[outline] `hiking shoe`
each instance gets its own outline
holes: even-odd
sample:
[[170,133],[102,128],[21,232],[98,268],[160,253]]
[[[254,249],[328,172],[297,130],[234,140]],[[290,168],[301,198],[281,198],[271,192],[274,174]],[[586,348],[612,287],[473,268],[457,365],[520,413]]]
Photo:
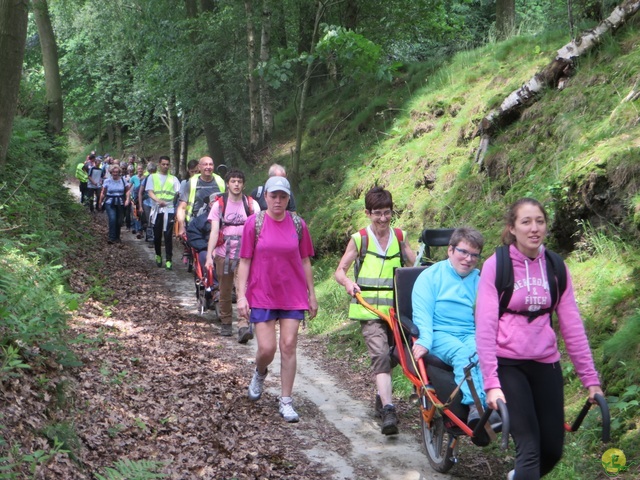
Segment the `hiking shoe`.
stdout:
[[248,327],[241,327],[238,331],[238,343],[243,344],[245,344],[254,337],[252,332],[250,328]]
[[220,334],[222,336],[231,336],[232,334],[232,325],[230,324],[223,324],[221,325]]
[[172,263],[171,261],[167,261],[165,265],[166,269],[168,270],[172,270]]
[[289,423],[295,423],[299,421],[299,416],[293,408],[293,402],[292,400],[285,402],[281,397],[279,405],[279,412],[285,421]]
[[382,426],[381,430],[382,434],[387,435],[394,435],[398,433],[398,420],[396,412],[395,405],[389,404],[384,406],[382,414]]
[[264,382],[268,374],[268,371],[261,375],[256,369],[251,380],[250,384],[248,388],[248,396],[249,400],[253,401],[257,401],[261,397],[264,387]]
[[155,257],[155,261],[158,268],[162,267],[162,257],[160,255],[156,255]]

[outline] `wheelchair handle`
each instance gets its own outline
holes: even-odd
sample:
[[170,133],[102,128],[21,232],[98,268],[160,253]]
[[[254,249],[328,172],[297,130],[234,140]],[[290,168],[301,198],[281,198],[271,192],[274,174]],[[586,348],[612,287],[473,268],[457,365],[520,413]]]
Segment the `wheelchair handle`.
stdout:
[[[610,438],[610,414],[608,405],[604,397],[599,394],[595,394],[594,399],[601,411],[602,419],[602,441],[605,443],[609,442]],[[593,405],[588,398],[580,413],[570,428],[571,433],[578,430],[591,407]]]

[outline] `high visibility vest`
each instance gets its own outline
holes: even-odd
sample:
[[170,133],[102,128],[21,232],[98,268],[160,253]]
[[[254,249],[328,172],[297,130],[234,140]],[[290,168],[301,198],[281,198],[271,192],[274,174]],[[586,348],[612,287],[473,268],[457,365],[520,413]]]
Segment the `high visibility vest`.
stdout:
[[160,174],[155,173],[152,174],[153,184],[153,191],[155,195],[158,200],[162,200],[168,203],[172,203],[174,199],[175,195],[174,185],[173,178],[174,178],[171,174],[167,174],[167,178],[163,184],[161,184]]
[[[193,210],[194,206],[197,188],[197,183],[200,177],[200,174],[194,174],[189,180],[190,189],[189,192],[189,197],[187,201],[185,217],[185,221],[189,222],[193,214]],[[213,177],[221,194],[225,192],[225,183],[223,179],[217,174],[213,174]]]
[[[392,241],[385,255],[378,255],[374,241],[370,241],[355,282],[360,286],[363,299],[376,308],[388,315],[393,303],[393,277],[394,269],[402,266],[401,244],[394,232],[390,231]],[[378,320],[378,316],[368,311],[353,298],[349,308],[349,319],[362,321],[369,320]],[[355,244],[359,253],[362,239],[359,231],[351,236]],[[402,238],[406,238],[405,231]]]
[[80,182],[88,182],[88,174],[83,168],[85,164],[84,162],[80,162],[76,167],[75,176]]

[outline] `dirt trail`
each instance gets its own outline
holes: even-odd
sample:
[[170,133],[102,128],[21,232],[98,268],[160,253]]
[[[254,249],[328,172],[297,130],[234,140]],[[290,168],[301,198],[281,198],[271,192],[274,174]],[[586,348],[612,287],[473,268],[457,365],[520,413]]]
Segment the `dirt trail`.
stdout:
[[[174,270],[155,267],[153,249],[123,228],[121,245],[106,245],[106,214],[92,214],[86,228],[93,241],[68,262],[72,288],[81,293],[97,288],[96,293],[74,315],[72,325],[76,333],[89,340],[76,346],[83,367],[62,373],[64,381],[74,384],[76,408],[71,418],[80,443],[75,451],[77,463],[58,455],[39,479],[90,479],[122,459],[166,462],[161,471],[171,479],[291,479],[320,480],[333,479],[384,480],[443,479],[452,477],[434,472],[430,467],[419,438],[419,410],[414,404],[396,399],[400,421],[400,435],[387,437],[380,433],[378,420],[374,416],[372,382],[368,373],[355,373],[348,360],[326,356],[326,339],[301,334],[298,355],[298,373],[294,390],[295,406],[302,420],[296,424],[287,424],[278,416],[279,373],[278,354],[266,382],[267,389],[260,402],[248,402],[246,391],[254,366],[255,340],[246,345],[238,344],[235,337],[222,337],[213,314],[198,315],[193,278],[180,261],[182,246],[174,246]],[[499,478],[506,467],[485,456],[480,449],[465,447],[465,439],[461,442],[463,462],[453,469],[456,476],[466,478]],[[34,427],[42,428],[48,422],[41,404],[33,403],[23,409],[23,417],[3,418],[9,429],[29,416]],[[15,397],[28,398],[29,384],[16,385]],[[103,285],[92,285],[87,269],[107,279]]]

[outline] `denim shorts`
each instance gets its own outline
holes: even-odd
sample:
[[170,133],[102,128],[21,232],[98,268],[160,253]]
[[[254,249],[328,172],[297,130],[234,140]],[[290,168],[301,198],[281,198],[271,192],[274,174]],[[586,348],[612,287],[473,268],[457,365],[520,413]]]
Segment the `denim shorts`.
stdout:
[[251,311],[249,321],[252,323],[259,323],[280,319],[284,319],[305,320],[305,310],[294,310],[272,309],[251,308]]

